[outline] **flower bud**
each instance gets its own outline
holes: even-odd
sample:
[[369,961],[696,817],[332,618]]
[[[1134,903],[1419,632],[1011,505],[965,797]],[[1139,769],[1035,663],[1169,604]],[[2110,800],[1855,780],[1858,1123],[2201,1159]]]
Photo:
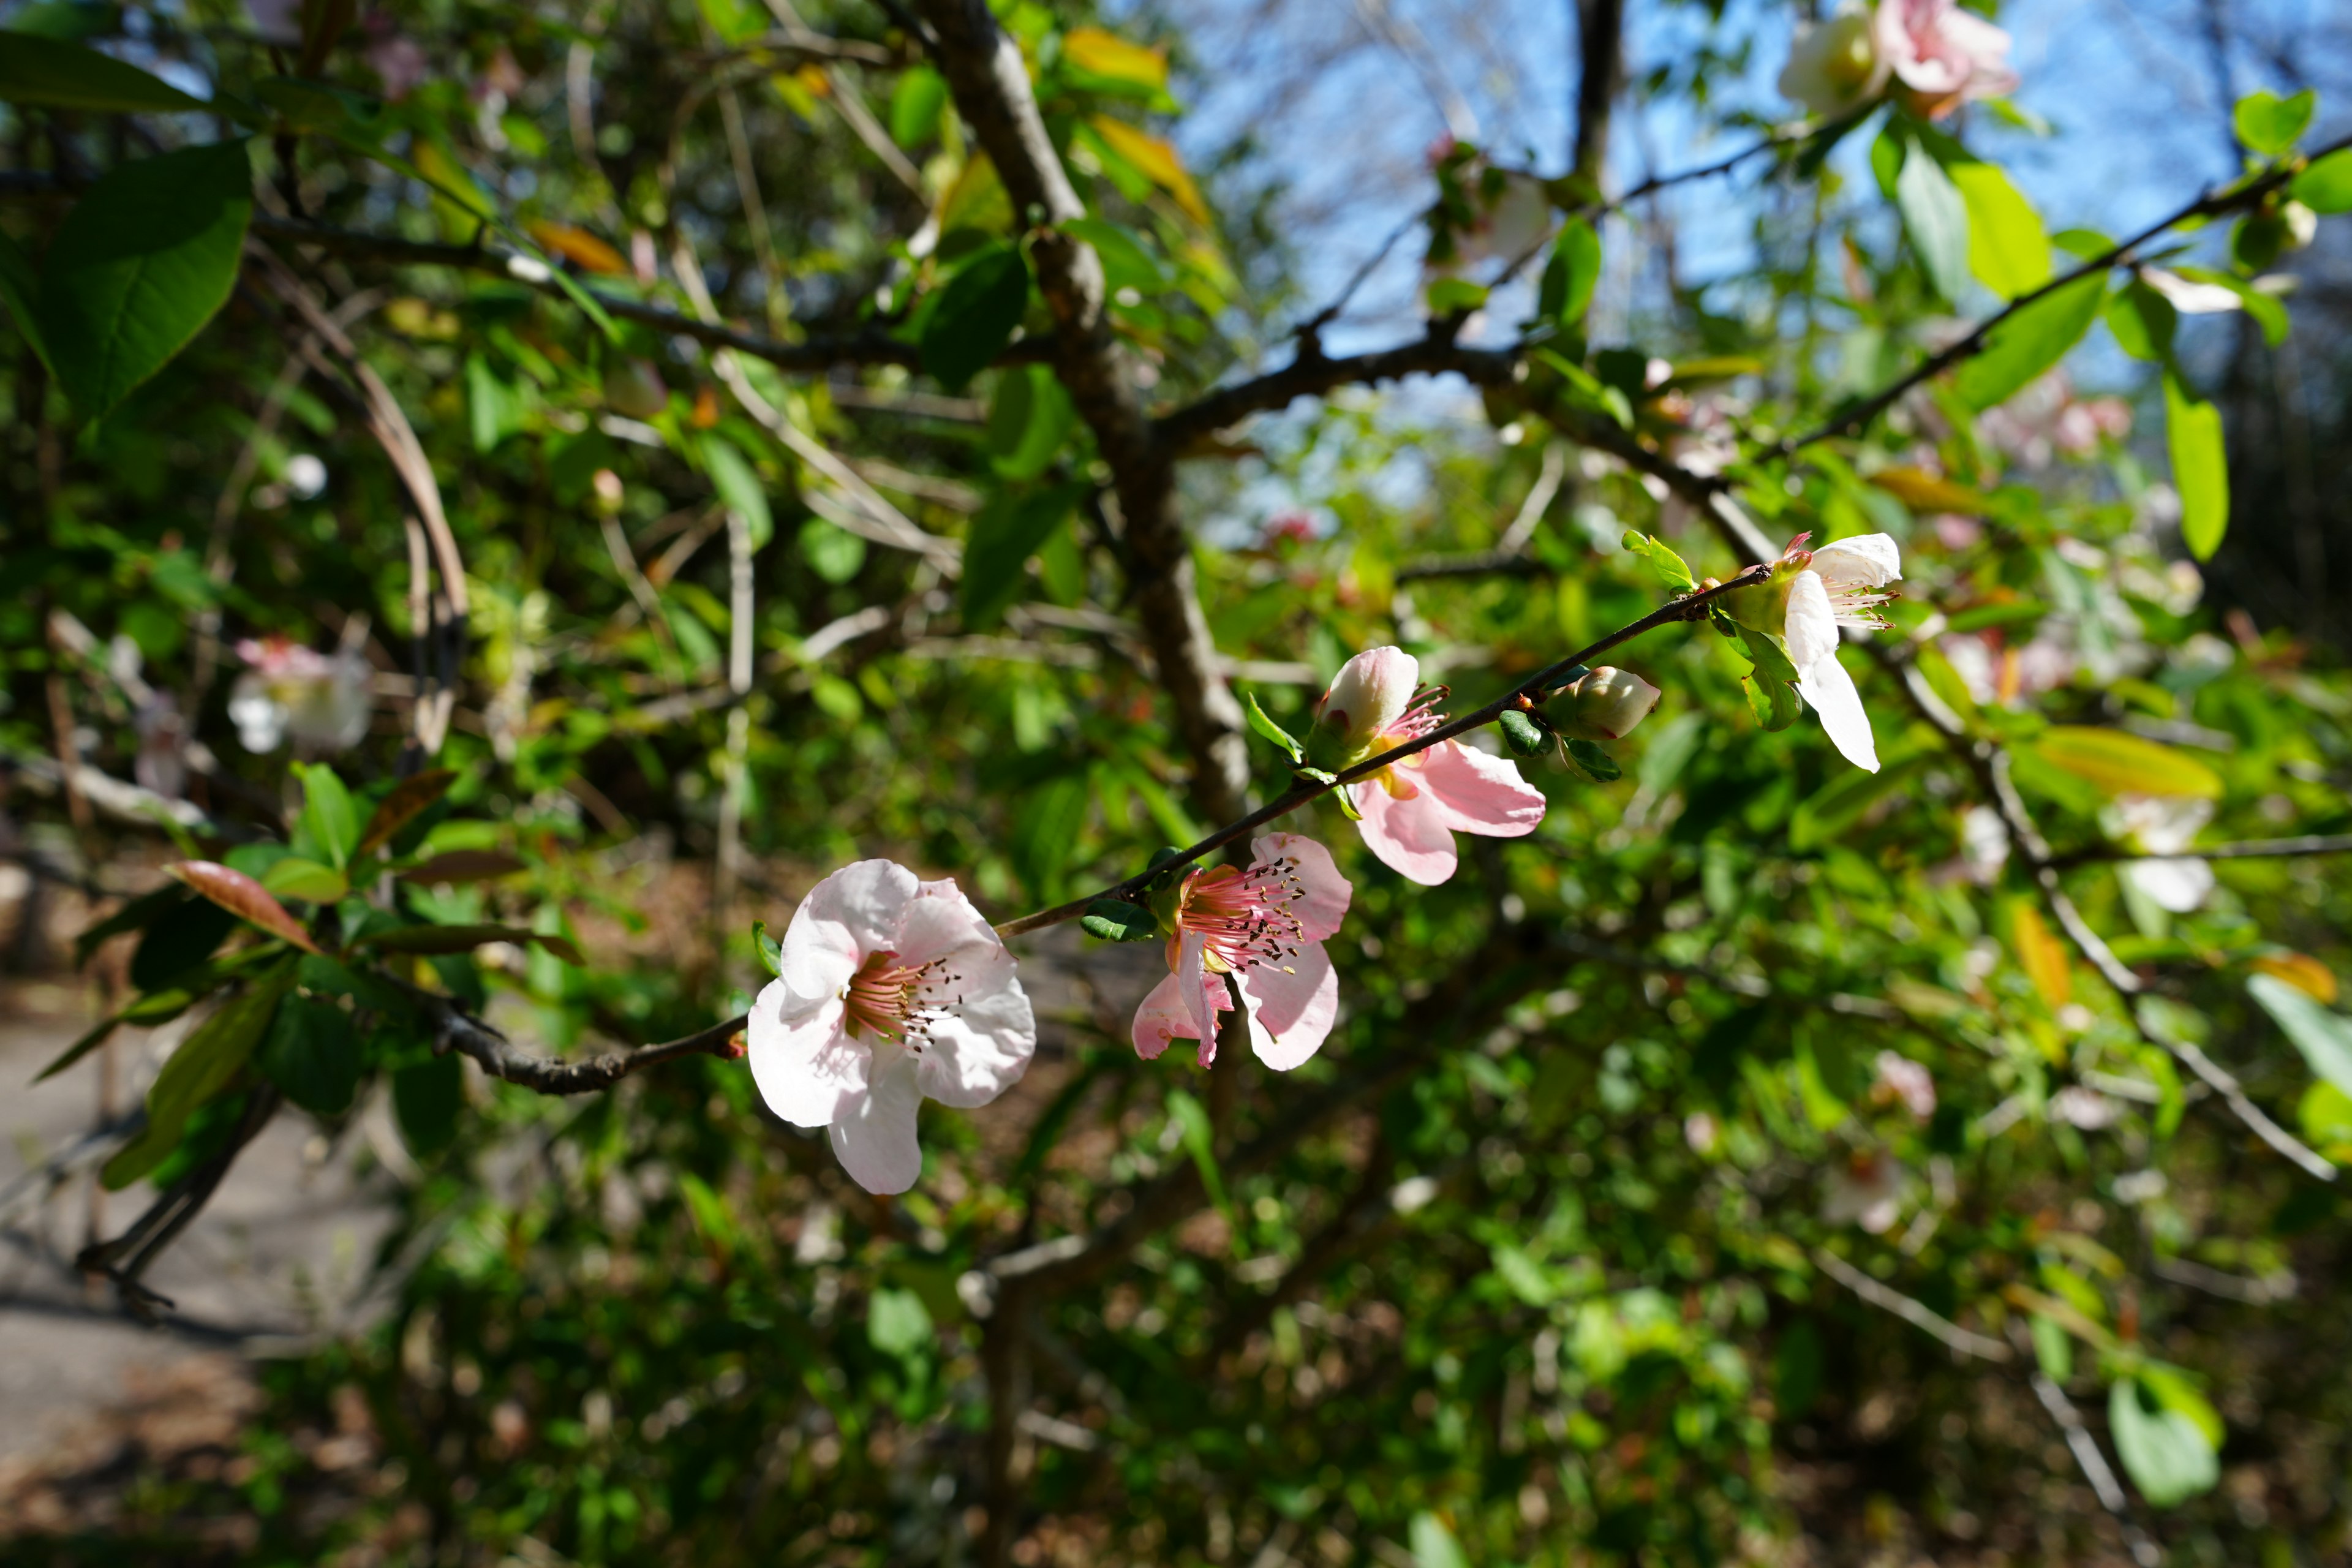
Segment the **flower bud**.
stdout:
[[1551,706],[1551,718],[1558,728],[1566,733],[1592,739],[1621,740],[1653,710],[1660,700],[1661,690],[1631,672],[1605,666],[1594,668],[1559,693]]
[[616,358],[608,362],[604,379],[604,398],[608,408],[629,418],[650,419],[667,407],[668,392],[655,366],[646,360]]

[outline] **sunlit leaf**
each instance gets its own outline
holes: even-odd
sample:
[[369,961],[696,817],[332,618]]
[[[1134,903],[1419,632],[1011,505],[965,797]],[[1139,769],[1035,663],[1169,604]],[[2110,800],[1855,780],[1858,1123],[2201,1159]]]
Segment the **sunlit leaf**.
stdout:
[[2168,449],[2172,464],[2174,486],[2180,498],[2182,539],[2193,557],[2200,561],[2210,559],[2228,531],[2231,501],[2226,452],[2221,413],[2213,404],[2196,398],[2176,372],[2168,371],[2164,377]]
[[1961,195],[1968,218],[1968,267],[1978,280],[2004,299],[2012,299],[2047,282],[2051,275],[2051,244],[2040,216],[1998,166],[1981,162],[1960,162],[1948,166],[1945,171]]
[[308,952],[320,951],[306,929],[256,879],[218,862],[184,861],[169,868],[171,874],[217,905],[247,922]]
[[2050,727],[2033,744],[2042,759],[2095,784],[2111,795],[2139,795],[2218,798],[2222,792],[2222,781],[2209,766],[2177,748],[2124,731],[2097,726],[2062,726]]
[[1955,391],[1965,405],[1979,411],[1998,405],[2055,366],[2079,342],[2099,313],[2105,296],[2105,276],[2093,274],[2058,289],[2018,310],[1990,331],[1987,347],[1963,363],[1955,375]]

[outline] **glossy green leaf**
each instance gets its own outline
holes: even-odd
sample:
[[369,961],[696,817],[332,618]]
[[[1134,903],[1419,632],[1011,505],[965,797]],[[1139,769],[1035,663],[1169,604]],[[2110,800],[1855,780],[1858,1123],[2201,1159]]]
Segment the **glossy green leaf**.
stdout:
[[2063,286],[2021,308],[1990,330],[1986,349],[1965,362],[1954,375],[1954,390],[1968,407],[1981,410],[1996,406],[2057,365],[2081,340],[2098,315],[2106,289],[2104,277],[2093,274]]
[[116,1154],[103,1169],[100,1179],[110,1190],[120,1190],[152,1171],[176,1145],[189,1116],[226,1085],[249,1058],[294,980],[290,963],[257,981],[215,1010],[172,1053],[146,1096],[148,1124],[138,1140]]
[[1663,541],[1637,531],[1627,531],[1621,541],[1622,548],[1645,561],[1656,577],[1672,592],[1678,595],[1692,592],[1697,585],[1696,579],[1680,555]]
[[2222,794],[2222,781],[2210,767],[2179,748],[2121,730],[2093,726],[2059,725],[2044,731],[2032,748],[2044,760],[2092,784],[2110,795],[2137,795],[2217,798]]
[[1160,934],[1158,921],[1149,909],[1117,899],[1099,899],[1089,904],[1081,919],[1082,930],[1100,940],[1117,942],[1137,942],[1151,940]]
[[889,106],[889,128],[893,140],[911,152],[935,139],[949,96],[945,78],[929,66],[918,65],[901,73],[894,88]]
[[212,107],[145,71],[79,45],[12,30],[0,32],[0,101],[52,109],[112,113],[152,113],[202,112]]
[[762,963],[772,976],[781,976],[781,944],[779,940],[771,933],[765,921],[753,923],[752,932],[756,948]]
[[1002,478],[1025,482],[1041,477],[1059,456],[1077,425],[1076,407],[1051,368],[1039,364],[1009,369],[999,380],[984,437],[993,458],[992,466]]
[[1801,716],[1802,705],[1796,688],[1800,674],[1778,641],[1767,634],[1741,625],[1738,631],[1753,669],[1742,681],[1748,689],[1751,711],[1759,726],[1769,731],[1786,730]]
[[2043,284],[2051,278],[2051,243],[2039,214],[1998,166],[1982,162],[1959,162],[1944,170],[1961,195],[1967,216],[1969,268],[1978,280],[2004,299],[2013,299]]
[[1251,730],[1260,737],[1276,746],[1293,764],[1302,760],[1304,753],[1298,742],[1286,731],[1265,713],[1254,692],[1244,692],[1243,699],[1245,717]]
[[965,262],[947,284],[922,331],[920,349],[924,370],[950,389],[959,389],[996,359],[1010,343],[1027,309],[1031,272],[1018,246],[1005,241],[989,246]]
[[295,764],[295,771],[303,784],[304,799],[299,824],[312,848],[324,856],[338,870],[347,866],[362,836],[363,823],[352,796],[334,770],[326,763]]
[[1577,766],[1594,782],[1604,784],[1616,782],[1623,774],[1621,766],[1597,743],[1580,737],[1570,737],[1565,742],[1567,752]]
[[226,301],[236,281],[251,207],[249,164],[244,141],[229,141],[120,163],[84,195],[67,216],[43,261],[40,289],[41,331],[59,378],[78,408],[87,418],[101,418],[183,350]]
[[2168,371],[2164,378],[2168,450],[2172,463],[2174,487],[2180,497],[2182,539],[2192,555],[2199,561],[2210,560],[2228,531],[2231,501],[2225,443],[2220,410],[2212,404],[2195,398],[2177,374]]
[[1539,283],[1538,311],[1540,319],[1567,331],[1579,329],[1587,312],[1601,269],[1602,255],[1600,238],[1589,222],[1580,217],[1569,218],[1556,240]]
[[2169,357],[2178,324],[2178,310],[2169,300],[2135,275],[2107,302],[2104,316],[2119,347],[2128,355],[2147,363],[2165,363]]
[[275,897],[324,904],[338,901],[349,891],[349,884],[342,872],[332,867],[291,855],[272,864],[260,879],[261,886]]
[[2256,91],[2238,100],[2231,119],[2240,141],[2250,152],[2272,156],[2291,149],[2310,123],[2316,103],[2315,92],[2305,89],[2285,99],[2268,91]]

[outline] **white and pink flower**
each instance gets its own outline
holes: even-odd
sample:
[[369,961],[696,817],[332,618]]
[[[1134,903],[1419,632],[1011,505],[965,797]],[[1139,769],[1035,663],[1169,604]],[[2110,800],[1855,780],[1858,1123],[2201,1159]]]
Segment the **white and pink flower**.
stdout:
[[1874,22],[1868,9],[1849,0],[1833,16],[1817,24],[1800,24],[1777,86],[1783,96],[1804,106],[1811,114],[1826,119],[1838,117],[1878,97],[1891,75],[1888,59],[1878,45]]
[[1880,1149],[1855,1150],[1843,1163],[1832,1167],[1825,1177],[1821,1212],[1823,1221],[1834,1225],[1857,1224],[1869,1234],[1885,1234],[1899,1216],[1908,1173],[1903,1164]]
[[1002,940],[950,879],[925,883],[894,862],[870,858],[825,877],[802,901],[782,940],[778,977],[761,992],[751,1012],[747,1052],[755,1081],[770,1110],[796,1126],[828,1128],[833,1149],[847,1174],[870,1192],[893,1194],[910,1189],[921,1173],[917,1113],[924,1098],[965,1110],[988,1104],[1023,1076],[1036,1047],[1034,1012]]
[[1943,117],[1966,101],[2002,97],[2014,91],[2021,80],[2007,61],[2012,39],[2006,31],[1960,7],[1954,0],[1880,0],[1873,28],[1877,56],[1891,71],[1910,108],[1933,117]]
[[327,656],[282,637],[240,640],[236,650],[249,667],[233,686],[227,710],[246,750],[258,754],[274,751],[290,736],[299,751],[314,756],[348,750],[365,737],[370,721],[371,667],[354,647]]
[[[1449,880],[1459,864],[1454,832],[1515,837],[1532,833],[1546,814],[1546,797],[1522,779],[1515,763],[1448,738],[1345,787],[1366,844],[1380,859],[1412,881],[1432,886]],[[1421,687],[1416,658],[1391,646],[1360,652],[1342,668],[1321,700],[1311,745],[1319,763],[1338,772],[1431,732],[1444,722],[1437,708],[1448,694],[1444,687]]]
[[1874,773],[1880,768],[1871,728],[1855,685],[1836,658],[1840,627],[1883,628],[1888,625],[1877,608],[1897,595],[1878,591],[1901,577],[1898,544],[1887,534],[1877,533],[1838,541],[1810,552],[1802,548],[1810,534],[1793,539],[1769,578],[1724,596],[1726,612],[1754,628],[1780,635],[1798,672],[1800,692],[1818,714],[1832,742],[1853,764]]
[[1328,1036],[1337,1016],[1338,975],[1322,943],[1339,930],[1353,894],[1324,845],[1301,836],[1275,832],[1254,839],[1249,866],[1189,869],[1154,902],[1168,935],[1166,952],[1171,973],[1142,1002],[1134,1016],[1131,1038],[1139,1056],[1155,1059],[1178,1037],[1198,1040],[1200,1066],[1211,1066],[1215,1055],[1218,1014],[1232,1007],[1226,977],[1237,984],[1255,1056],[1274,1070],[1290,1070],[1313,1056]]

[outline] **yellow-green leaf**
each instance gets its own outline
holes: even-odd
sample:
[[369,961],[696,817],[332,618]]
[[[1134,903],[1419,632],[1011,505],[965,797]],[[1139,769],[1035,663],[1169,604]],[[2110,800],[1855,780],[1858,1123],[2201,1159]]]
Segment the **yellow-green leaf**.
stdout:
[[2111,795],[2132,795],[2218,798],[2222,793],[2222,780],[2209,766],[2178,749],[2126,731],[2092,726],[2055,726],[2045,731],[2034,744],[2042,759],[2095,784]]
[[1961,195],[1968,216],[1968,264],[1974,276],[2002,299],[2012,299],[2047,282],[2051,275],[2051,245],[2044,226],[2035,210],[1999,167],[1983,162],[1951,164],[1946,171]]
[[1063,37],[1063,58],[1090,75],[1153,90],[1165,89],[1170,69],[1165,51],[1132,43],[1099,27],[1083,26],[1073,29]]
[[2168,372],[2164,377],[2168,446],[2181,506],[2181,528],[2184,543],[2198,561],[2210,560],[2227,532],[2230,500],[2225,445],[2220,413],[2213,404],[2194,398],[2178,374]]

